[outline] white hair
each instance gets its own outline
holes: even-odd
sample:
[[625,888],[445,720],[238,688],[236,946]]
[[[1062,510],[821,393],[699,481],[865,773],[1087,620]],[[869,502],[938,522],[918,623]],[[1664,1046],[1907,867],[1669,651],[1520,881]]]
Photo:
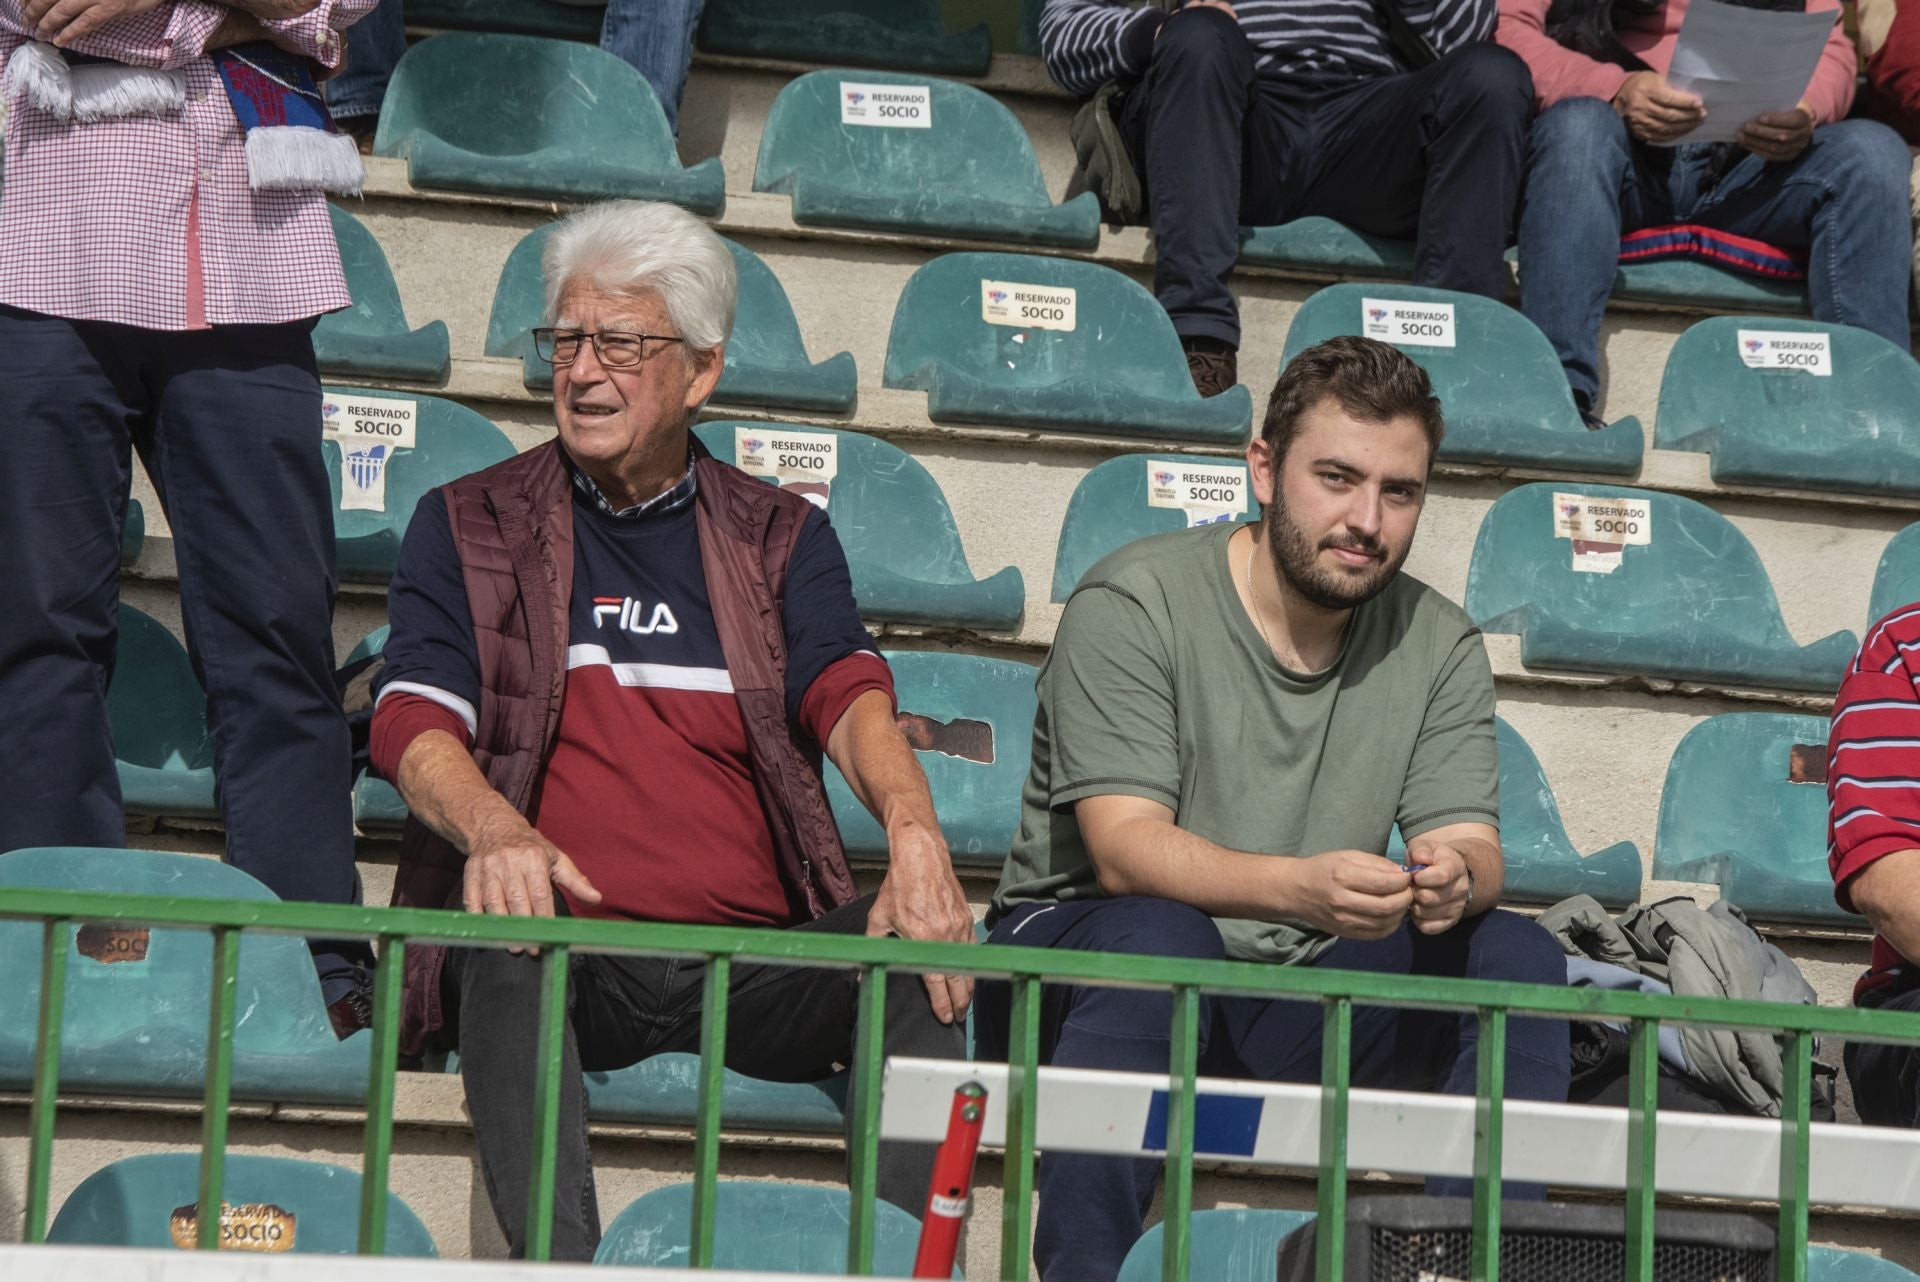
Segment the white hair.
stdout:
[[691,351],[708,351],[723,345],[731,334],[736,307],[737,273],[731,252],[721,238],[697,217],[671,204],[631,200],[601,202],[576,212],[558,224],[543,250],[546,323],[555,324],[561,292],[571,283],[584,283],[609,293],[631,294],[650,289],[660,297],[669,317]]

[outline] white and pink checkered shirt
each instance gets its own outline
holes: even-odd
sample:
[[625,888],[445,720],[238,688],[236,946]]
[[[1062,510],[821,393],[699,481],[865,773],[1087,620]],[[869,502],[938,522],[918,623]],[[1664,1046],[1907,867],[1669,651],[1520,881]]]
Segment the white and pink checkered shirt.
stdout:
[[[179,115],[79,124],[54,118],[12,93],[6,103],[4,182],[0,189],[0,304],[64,318],[115,322],[159,330],[180,330],[208,324],[276,323],[312,317],[351,304],[322,192],[252,192],[248,181],[244,136],[205,48],[229,10],[207,0],[165,0],[156,8],[117,19],[75,45],[75,51],[131,65],[184,71],[187,101]],[[340,32],[373,7],[375,0],[322,0],[303,17],[262,22],[284,44],[331,68],[345,51]],[[18,0],[0,0],[0,62],[31,38]],[[201,288],[190,306],[190,246],[197,241]]]

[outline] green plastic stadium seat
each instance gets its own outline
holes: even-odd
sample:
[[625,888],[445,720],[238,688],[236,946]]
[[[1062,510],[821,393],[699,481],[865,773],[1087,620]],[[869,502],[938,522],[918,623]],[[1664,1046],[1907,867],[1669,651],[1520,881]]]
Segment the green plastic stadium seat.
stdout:
[[144,544],[146,523],[143,506],[138,500],[131,500],[123,526],[120,561],[123,568],[132,565],[137,561]]
[[1809,1282],[1914,1282],[1915,1274],[1890,1260],[1840,1248],[1810,1245],[1807,1258]]
[[836,447],[837,473],[829,482],[784,481],[825,506],[849,560],[855,593],[862,615],[870,619],[1005,630],[1016,627],[1024,607],[1024,586],[1019,568],[1008,566],[979,581],[970,570],[947,499],[923,465],[892,444],[859,433],[776,424],[715,421],[695,429],[703,444],[722,462],[737,462],[737,442],[761,441],[770,452],[783,439]]
[[[205,930],[80,927],[70,937],[60,1075],[61,1089],[89,1093],[199,1097],[202,1093],[212,967],[210,937]],[[248,933],[242,938],[233,1065],[234,1096],[275,1101],[354,1102],[365,1098],[370,1032],[337,1041],[326,1011],[309,951],[298,937]],[[269,889],[239,870],[205,857],[131,850],[49,847],[0,854],[0,886],[274,902]],[[15,1090],[31,1084],[40,986],[41,926],[34,922],[0,922],[0,973],[10,978],[0,995],[0,1083]]]
[[[692,1127],[697,1119],[699,1056],[691,1054],[659,1054],[624,1070],[585,1073],[590,1114],[597,1119],[652,1125]],[[721,1113],[723,1123],[730,1128],[839,1135],[843,1127],[847,1079],[844,1073],[818,1083],[786,1083],[763,1081],[727,1070],[724,1074]]]
[[809,63],[848,64],[970,76],[985,75],[991,58],[991,35],[985,24],[949,34],[942,20],[940,0],[707,0],[699,32],[699,48],[711,53]]
[[[223,1229],[247,1241],[261,1241],[260,1250],[349,1255],[356,1253],[362,1182],[359,1172],[306,1160],[229,1153],[225,1163]],[[47,1231],[49,1244],[171,1249],[192,1246],[197,1226],[199,1155],[169,1152],[122,1158],[88,1176],[71,1192]],[[414,1211],[389,1191],[383,1255],[436,1258],[434,1241]],[[237,1243],[226,1249],[247,1249]]]
[[[725,369],[713,399],[725,403],[841,413],[850,411],[855,403],[857,376],[853,357],[844,351],[816,364],[808,360],[799,326],[785,292],[770,268],[753,252],[727,240],[737,269],[738,293],[734,330],[726,348]],[[544,295],[540,258],[552,229],[552,225],[532,230],[511,252],[496,288],[485,346],[487,355],[522,360],[524,385],[538,391],[552,388],[552,368],[533,351],[530,330],[544,323]]]
[[320,316],[312,335],[316,359],[322,374],[364,378],[395,378],[431,382],[444,381],[450,370],[450,341],[446,322],[437,319],[415,330],[409,327],[391,268],[379,243],[358,219],[330,203],[329,212],[352,302],[348,309]]
[[[724,1179],[717,1184],[713,1268],[818,1275],[846,1274],[850,1197],[845,1190]],[[679,1184],[653,1190],[634,1201],[608,1226],[593,1263],[633,1267],[686,1267],[690,1257],[692,1184]],[[914,1216],[884,1201],[876,1201],[873,1275],[904,1278],[911,1275],[920,1227]]]
[[408,0],[405,14],[408,25],[431,29],[512,33],[576,40],[598,40],[605,12],[604,4],[563,3],[556,0]]
[[1620,265],[1611,294],[1614,299],[1667,304],[1695,311],[1736,312],[1764,312],[1804,315],[1810,310],[1804,282],[1777,281],[1751,276],[1695,260],[1679,258]]
[[124,601],[119,605],[117,656],[107,698],[124,809],[130,814],[204,818],[217,817],[212,749],[206,718],[206,698],[184,647],[164,625]]
[[1719,884],[1723,897],[1754,918],[1824,924],[1860,924],[1861,919],[1838,908],[1827,861],[1827,717],[1768,712],[1722,714],[1693,726],[1675,749],[1662,790],[1652,876],[1665,880]]
[[[1028,245],[1089,248],[1099,242],[1098,198],[1086,192],[1059,206],[1052,203],[1029,137],[1012,113],[988,93],[956,82],[876,71],[822,70],[800,76],[783,87],[768,114],[754,177],[754,190],[791,195],[793,219],[800,224],[914,231]],[[895,87],[919,90],[926,103],[886,104],[875,99]],[[879,112],[907,112],[924,127],[895,127]],[[849,115],[875,117],[871,123],[849,123]]]
[[[1655,434],[1656,447],[1710,453],[1714,481],[1900,495],[1920,495],[1920,425],[1913,422],[1913,407],[1920,402],[1920,364],[1907,352],[1875,333],[1842,325],[1773,317],[1715,317],[1691,326],[1670,349],[1661,386]],[[1753,332],[1826,336],[1830,374],[1818,375],[1795,369],[1748,367],[1744,356],[1771,350],[1771,341]]]
[[1337,284],[1316,292],[1298,311],[1287,334],[1282,363],[1314,344],[1340,335],[1362,335],[1370,323],[1392,324],[1382,303],[1453,309],[1453,346],[1396,342],[1397,347],[1427,370],[1444,410],[1447,430],[1439,456],[1449,460],[1623,475],[1637,471],[1645,445],[1638,419],[1627,418],[1594,432],[1582,424],[1565,376],[1548,340],[1519,311],[1477,295],[1398,284]]
[[[1173,438],[1240,447],[1250,434],[1252,395],[1243,384],[1205,400],[1195,391],[1179,341],[1164,310],[1146,289],[1120,272],[1093,263],[1029,255],[957,252],[936,258],[916,271],[901,292],[890,333],[883,385],[928,391],[928,413],[932,419],[1154,438]],[[1040,315],[1023,319],[1018,293],[1030,285],[1050,298],[1027,309]],[[1007,313],[1005,322],[985,319],[988,311]]]
[[[326,387],[323,398],[323,421],[330,427],[350,417],[350,404],[362,402],[396,402],[416,406],[416,445],[406,448],[345,442],[328,437],[321,440],[334,504],[336,555],[340,576],[346,580],[384,582],[392,575],[406,526],[423,494],[433,488],[511,457],[516,452],[510,440],[487,418],[452,401],[430,396],[355,388]],[[384,510],[342,509],[343,469],[377,450],[386,451],[366,465],[385,470]]]
[[[1205,476],[1229,474],[1245,479],[1248,467],[1242,459],[1130,453],[1097,464],[1082,478],[1069,500],[1056,553],[1051,600],[1064,603],[1089,569],[1104,556],[1139,538],[1221,520],[1258,519],[1262,509],[1243,479],[1239,491],[1245,495],[1245,511],[1234,511],[1231,498],[1217,508],[1209,505],[1207,496],[1233,489],[1205,485]],[[1191,479],[1197,471],[1203,477],[1169,495],[1166,488]],[[1155,477],[1160,477],[1161,505],[1154,504]],[[1183,498],[1197,498],[1191,509],[1174,503]]]
[[[408,809],[393,785],[368,770],[356,777],[352,790],[353,817],[356,826],[364,831],[394,831],[403,827],[408,816]],[[357,644],[347,658],[346,666],[381,652],[390,634],[390,627],[384,625],[370,633]]]
[[[1659,678],[1826,692],[1833,692],[1858,643],[1853,632],[1837,632],[1803,648],[1788,634],[1768,575],[1750,543],[1726,518],[1698,502],[1675,495],[1584,483],[1534,483],[1510,490],[1487,511],[1477,535],[1468,574],[1466,609],[1489,632],[1521,634],[1523,662],[1538,668],[1630,673]],[[1578,572],[1572,541],[1555,537],[1555,493],[1648,502],[1647,544],[1626,544],[1611,572]]]
[[1920,601],[1920,521],[1900,531],[1890,540],[1880,559],[1871,592],[1869,625],[1888,615],[1898,607]]
[[[1314,1219],[1313,1213],[1304,1211],[1244,1208],[1199,1210],[1191,1216],[1190,1277],[1208,1282],[1273,1282],[1279,1244],[1295,1230]],[[1116,1282],[1161,1282],[1164,1251],[1164,1224],[1155,1223],[1133,1244],[1122,1265]]]
[[[997,868],[1003,863],[1020,820],[1021,791],[1030,765],[1029,747],[1037,706],[1034,684],[1037,668],[1024,663],[944,651],[889,651],[886,657],[893,670],[901,723],[928,779],[937,813],[955,865]],[[825,772],[829,799],[848,854],[866,860],[885,860],[888,848],[883,830],[853,795],[831,762]]]
[[717,157],[683,170],[663,111],[643,75],[619,58],[588,44],[515,35],[458,33],[432,37],[413,46],[396,66],[381,112],[375,147],[377,155],[406,158],[414,186],[574,200],[626,197],[668,201],[703,215],[718,214],[724,203],[724,177]]
[[[1628,907],[1638,899],[1642,876],[1639,848],[1630,841],[1617,842],[1583,858],[1566,833],[1557,803],[1538,759],[1523,737],[1502,718],[1496,718],[1496,736],[1499,764],[1500,839],[1506,870],[1503,895],[1506,899],[1550,905],[1575,895],[1588,895],[1610,908]],[[1396,825],[1390,840],[1387,857],[1399,859],[1406,848]]]
[[1398,279],[1410,277],[1413,266],[1413,242],[1370,236],[1327,217],[1310,216],[1275,226],[1241,228],[1241,263],[1309,271]]

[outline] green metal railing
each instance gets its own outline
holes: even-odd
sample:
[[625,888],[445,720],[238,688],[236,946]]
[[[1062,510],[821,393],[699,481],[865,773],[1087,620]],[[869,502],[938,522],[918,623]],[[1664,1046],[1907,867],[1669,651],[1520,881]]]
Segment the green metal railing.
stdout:
[[851,1098],[849,1273],[872,1273],[886,974],[890,971],[962,973],[1011,981],[1000,1276],[1009,1282],[1029,1276],[1042,982],[1167,989],[1172,993],[1171,1087],[1165,1165],[1163,1278],[1188,1281],[1198,1037],[1205,993],[1318,1000],[1324,1009],[1318,1204],[1318,1278],[1342,1279],[1353,1005],[1469,1010],[1479,1018],[1471,1276],[1477,1282],[1498,1282],[1506,1026],[1510,1014],[1609,1019],[1631,1024],[1626,1281],[1652,1276],[1658,1032],[1664,1022],[1768,1030],[1786,1039],[1778,1220],[1779,1282],[1805,1282],[1807,1275],[1811,1062],[1815,1035],[1920,1046],[1920,1014],[1819,1007],[1059,950],[926,942],[818,933],[269,902],[200,900],[0,887],[0,916],[43,922],[42,985],[31,1111],[23,1238],[41,1243],[47,1229],[70,928],[82,922],[207,929],[213,959],[197,1226],[199,1247],[217,1248],[223,1190],[241,937],[243,931],[372,940],[378,944],[358,1245],[361,1254],[380,1254],[385,1236],[403,964],[409,943],[537,947],[543,971],[527,1255],[549,1257],[566,982],[574,952],[694,956],[706,962],[690,1240],[694,1268],[713,1264],[729,971],[737,959],[862,970]]

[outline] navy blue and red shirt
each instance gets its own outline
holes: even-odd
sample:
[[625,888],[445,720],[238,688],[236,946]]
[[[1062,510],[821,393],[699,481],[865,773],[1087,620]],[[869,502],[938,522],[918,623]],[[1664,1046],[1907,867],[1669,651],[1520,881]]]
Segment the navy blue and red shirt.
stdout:
[[[577,471],[573,505],[575,548],[566,685],[557,737],[527,815],[534,827],[571,858],[604,898],[598,907],[568,901],[576,915],[713,924],[792,925],[796,919],[754,786],[745,730],[717,634],[700,558],[692,470],[673,490],[619,514]],[[442,729],[471,745],[481,693],[472,620],[443,495],[436,489],[422,498],[408,529],[388,596],[390,628],[371,737],[374,767],[391,780],[408,745],[427,729]],[[786,698],[789,720],[821,745],[854,698],[872,689],[893,695],[891,673],[859,619],[844,553],[823,509],[809,514],[792,551],[785,592]]]
[[[1920,847],[1920,686],[1920,602],[1895,609],[1871,628],[1836,697],[1830,730],[1828,775],[1830,838],[1828,857],[1840,907],[1855,912],[1848,882],[1876,859],[1898,851]],[[1912,961],[1901,956],[1883,936],[1873,940],[1870,969],[1855,987],[1855,998],[1899,980]]]

